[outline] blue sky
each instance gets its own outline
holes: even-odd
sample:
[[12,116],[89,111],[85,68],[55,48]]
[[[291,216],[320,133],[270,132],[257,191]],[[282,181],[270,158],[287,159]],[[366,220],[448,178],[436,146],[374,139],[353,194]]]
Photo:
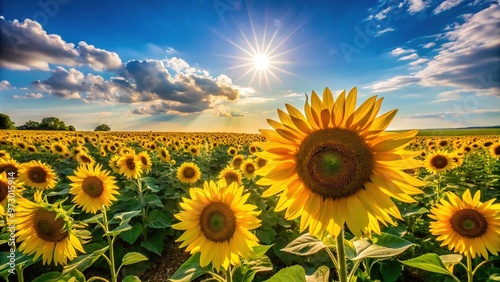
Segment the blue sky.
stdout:
[[389,129],[436,128],[499,125],[500,115],[500,6],[498,1],[429,0],[375,1],[254,1],[232,0],[138,1],[94,1],[52,0],[30,1],[3,0],[1,4],[0,112],[8,114],[18,127],[29,120],[40,121],[43,117],[56,116],[80,130],[92,130],[101,123],[107,123],[114,131],[215,131],[256,133],[259,128],[268,128],[266,118],[277,119],[276,110],[289,103],[302,110],[306,94],[313,90],[320,93],[328,86],[335,95],[356,86],[361,100],[373,95],[384,97],[383,112],[398,108],[398,114]]

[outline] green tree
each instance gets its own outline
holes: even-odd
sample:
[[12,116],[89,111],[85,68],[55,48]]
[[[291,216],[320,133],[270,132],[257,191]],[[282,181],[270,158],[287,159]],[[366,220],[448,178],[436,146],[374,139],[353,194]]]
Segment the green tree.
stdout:
[[30,120],[29,121],[24,124],[24,125],[17,127],[17,129],[22,130],[39,130],[40,124],[39,122]]
[[97,126],[94,131],[111,131],[111,128],[106,124],[102,124],[98,126]]
[[59,130],[64,131],[68,130],[68,128],[65,123],[58,118],[54,117],[47,117],[43,118],[40,124],[40,129],[43,130]]
[[15,127],[15,123],[11,121],[10,117],[8,115],[1,113],[0,114],[0,129],[16,129]]
[[76,129],[73,125],[69,125],[68,127],[68,131],[76,131]]

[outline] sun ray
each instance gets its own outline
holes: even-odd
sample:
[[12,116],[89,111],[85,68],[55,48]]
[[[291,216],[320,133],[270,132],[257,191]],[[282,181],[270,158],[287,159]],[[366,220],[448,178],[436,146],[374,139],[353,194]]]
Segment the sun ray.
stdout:
[[[282,36],[285,30],[282,22],[274,27],[274,31],[267,20],[261,25],[257,24],[249,9],[248,12],[248,30],[246,30],[234,19],[235,26],[240,35],[241,42],[237,42],[216,31],[213,32],[241,51],[241,55],[227,54],[217,54],[221,56],[233,59],[240,62],[226,68],[235,70],[240,69],[244,69],[241,75],[235,79],[237,82],[249,76],[249,85],[252,85],[257,79],[260,87],[264,82],[270,90],[272,81],[283,82],[279,74],[292,75],[297,75],[283,67],[292,63],[292,61],[285,59],[287,55],[303,46],[287,48],[285,46],[290,43],[292,36],[299,31],[303,24],[299,24],[294,28],[289,30]],[[262,31],[257,30],[260,25],[262,27]]]

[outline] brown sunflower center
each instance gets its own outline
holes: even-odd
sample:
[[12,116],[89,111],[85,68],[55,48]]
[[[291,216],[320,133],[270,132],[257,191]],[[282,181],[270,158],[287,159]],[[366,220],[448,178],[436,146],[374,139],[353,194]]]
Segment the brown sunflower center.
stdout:
[[453,230],[459,234],[464,237],[470,238],[474,238],[479,237],[486,233],[488,229],[488,224],[485,218],[482,214],[475,210],[471,209],[463,209],[454,213],[450,219],[450,223]]
[[82,190],[89,196],[93,198],[97,198],[101,196],[104,190],[104,185],[102,180],[95,176],[89,176],[84,179],[84,180],[82,184]]
[[148,165],[148,161],[146,157],[142,156],[141,157],[141,161],[144,166],[147,166]]
[[432,166],[433,167],[438,169],[442,169],[446,167],[448,164],[448,160],[445,156],[439,155],[437,155],[432,158],[430,162]]
[[183,173],[182,171],[184,177],[187,178],[193,178],[195,175],[195,170],[191,167],[186,167],[183,171]]
[[161,156],[164,158],[167,158],[166,152],[162,150],[161,152]]
[[496,146],[495,145],[493,152],[494,150],[495,155],[500,155],[500,145]]
[[233,212],[229,206],[223,203],[217,202],[212,202],[204,208],[201,214],[200,219],[200,224],[201,230],[207,239],[216,242],[221,242],[228,241],[233,235],[236,229],[236,218]]
[[134,170],[136,166],[134,160],[135,159],[129,158],[126,161],[126,165],[129,170]]
[[233,164],[234,166],[239,168],[240,167],[243,160],[241,158],[237,158],[233,160]]
[[7,198],[8,194],[8,186],[6,182],[0,181],[0,202],[4,201]]
[[47,210],[41,207],[35,214],[33,221],[33,226],[38,237],[46,241],[51,242],[58,242],[66,238],[69,232],[63,230],[64,225],[65,221],[61,218],[56,219],[57,212]]
[[91,162],[90,158],[86,157],[88,156],[82,155],[81,157],[81,161],[84,163],[91,163]]
[[55,145],[54,148],[57,152],[62,152],[63,150],[61,146],[57,145]]
[[33,167],[29,169],[28,173],[28,177],[32,182],[37,183],[45,183],[47,178],[47,173],[43,168],[39,167]]
[[11,175],[13,174],[15,178],[16,177],[17,177],[18,170],[17,167],[11,164],[7,164],[3,165],[0,165],[0,173],[6,172],[6,174],[10,176]]
[[231,183],[236,182],[238,183],[238,174],[232,171],[227,171],[223,176],[226,181],[226,184],[229,186]]
[[231,149],[229,153],[231,154],[231,155],[236,153],[237,152],[233,149]]
[[314,192],[326,198],[331,198],[335,199],[349,196],[355,193],[364,187],[364,183],[369,181],[371,175],[374,168],[374,163],[373,154],[360,136],[356,133],[345,129],[334,128],[332,129],[324,129],[311,133],[303,140],[296,157],[296,169],[297,173],[306,186]]
[[259,167],[262,167],[266,165],[267,164],[267,160],[263,159],[259,159],[257,163]]
[[256,170],[255,169],[254,165],[250,163],[251,164],[247,164],[245,167],[245,171],[248,173],[252,173]]

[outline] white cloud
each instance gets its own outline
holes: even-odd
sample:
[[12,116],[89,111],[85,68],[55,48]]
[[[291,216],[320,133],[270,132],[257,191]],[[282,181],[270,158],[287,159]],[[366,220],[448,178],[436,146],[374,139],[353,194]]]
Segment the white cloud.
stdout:
[[166,51],[166,53],[170,55],[175,53],[177,52],[174,48],[170,47],[167,47],[165,51]]
[[116,53],[96,48],[82,41],[76,49],[74,44],[66,42],[59,35],[53,34],[48,34],[38,22],[26,18],[22,23],[17,20],[9,21],[0,15],[0,26],[2,26],[0,37],[2,44],[2,51],[0,54],[0,66],[10,69],[19,70],[29,70],[34,69],[47,71],[50,70],[49,64],[71,66],[88,65],[94,69],[99,71],[109,69],[115,69],[121,66],[121,61],[119,57]]
[[409,8],[408,6],[408,11],[412,14],[419,12],[427,8],[428,4],[422,0],[408,0]]
[[5,80],[1,80],[3,81],[0,81],[0,90],[4,90],[11,89],[13,88],[9,81]]
[[424,58],[419,58],[418,60],[408,63],[412,66],[416,66],[427,62],[430,60]]
[[434,14],[438,14],[442,12],[450,9],[460,4],[464,0],[444,0],[433,12]]
[[377,13],[374,17],[378,20],[382,20],[386,18],[387,16],[387,14],[389,14],[393,8],[394,7],[390,6]]
[[422,46],[424,48],[429,49],[427,48],[431,48],[437,45],[436,44],[435,42],[430,42]]
[[285,98],[300,97],[304,97],[306,96],[302,93],[303,94],[299,93],[292,93],[284,95]]
[[400,47],[397,48],[391,51],[391,54],[394,56],[399,56],[404,54],[416,52],[415,51],[414,49],[404,49]]
[[384,29],[383,29],[379,31],[375,34],[375,37],[378,37],[386,33],[391,32],[396,30],[396,29],[389,27]]
[[462,24],[456,24],[450,30],[446,32],[445,37],[448,41],[439,47],[439,53],[428,62],[427,67],[417,73],[416,76],[421,79],[421,84],[425,86],[449,86],[467,89],[500,89],[500,56],[497,54],[500,47],[500,38],[498,35],[498,22],[500,22],[500,9],[498,4],[495,4],[471,16]]
[[13,95],[13,98],[16,99],[39,99],[43,97],[43,94],[41,93],[27,93],[23,95]]
[[411,60],[418,59],[419,57],[416,53],[412,53],[414,54],[407,55],[399,58],[398,60]]
[[403,75],[399,75],[397,76],[384,81],[379,82],[369,86],[365,87],[371,89],[373,93],[382,92],[386,92],[396,90],[409,85],[414,84],[419,82],[421,80],[418,78],[413,76]]
[[241,104],[254,104],[265,103],[269,101],[273,101],[277,99],[272,98],[258,97],[247,97],[245,98],[240,99],[238,103]]
[[[444,86],[457,88],[466,91],[474,91],[476,96],[500,96],[500,57],[498,53],[500,46],[500,38],[498,34],[498,22],[500,22],[500,5],[494,4],[489,7],[466,18],[464,24],[456,24],[443,34],[443,38],[449,40],[438,48],[438,54],[431,58],[417,60],[409,63],[410,68],[426,62],[426,66],[414,74],[408,75],[401,75],[375,83],[367,87],[376,92],[393,91],[413,83],[429,87]],[[396,56],[411,52],[402,48],[396,48],[390,53]],[[415,54],[411,54],[399,59],[415,59],[419,57]]]
[[[167,113],[184,114],[203,112],[208,109],[212,109],[217,105],[225,101],[233,101],[238,99],[240,90],[227,75],[220,75],[214,78],[205,71],[193,72],[188,63],[178,57],[173,60],[169,60],[171,68],[176,67],[176,72],[173,76],[163,61],[155,60],[133,60],[126,63],[121,69],[116,71],[118,75],[107,80],[98,75],[89,74],[85,75],[81,72],[73,68],[67,70],[59,66],[54,69],[49,79],[34,82],[33,87],[39,91],[63,98],[72,98],[81,99],[86,102],[105,103],[122,103],[129,104],[147,102],[133,111],[137,114],[163,114]],[[243,89],[247,92],[252,89]]]

